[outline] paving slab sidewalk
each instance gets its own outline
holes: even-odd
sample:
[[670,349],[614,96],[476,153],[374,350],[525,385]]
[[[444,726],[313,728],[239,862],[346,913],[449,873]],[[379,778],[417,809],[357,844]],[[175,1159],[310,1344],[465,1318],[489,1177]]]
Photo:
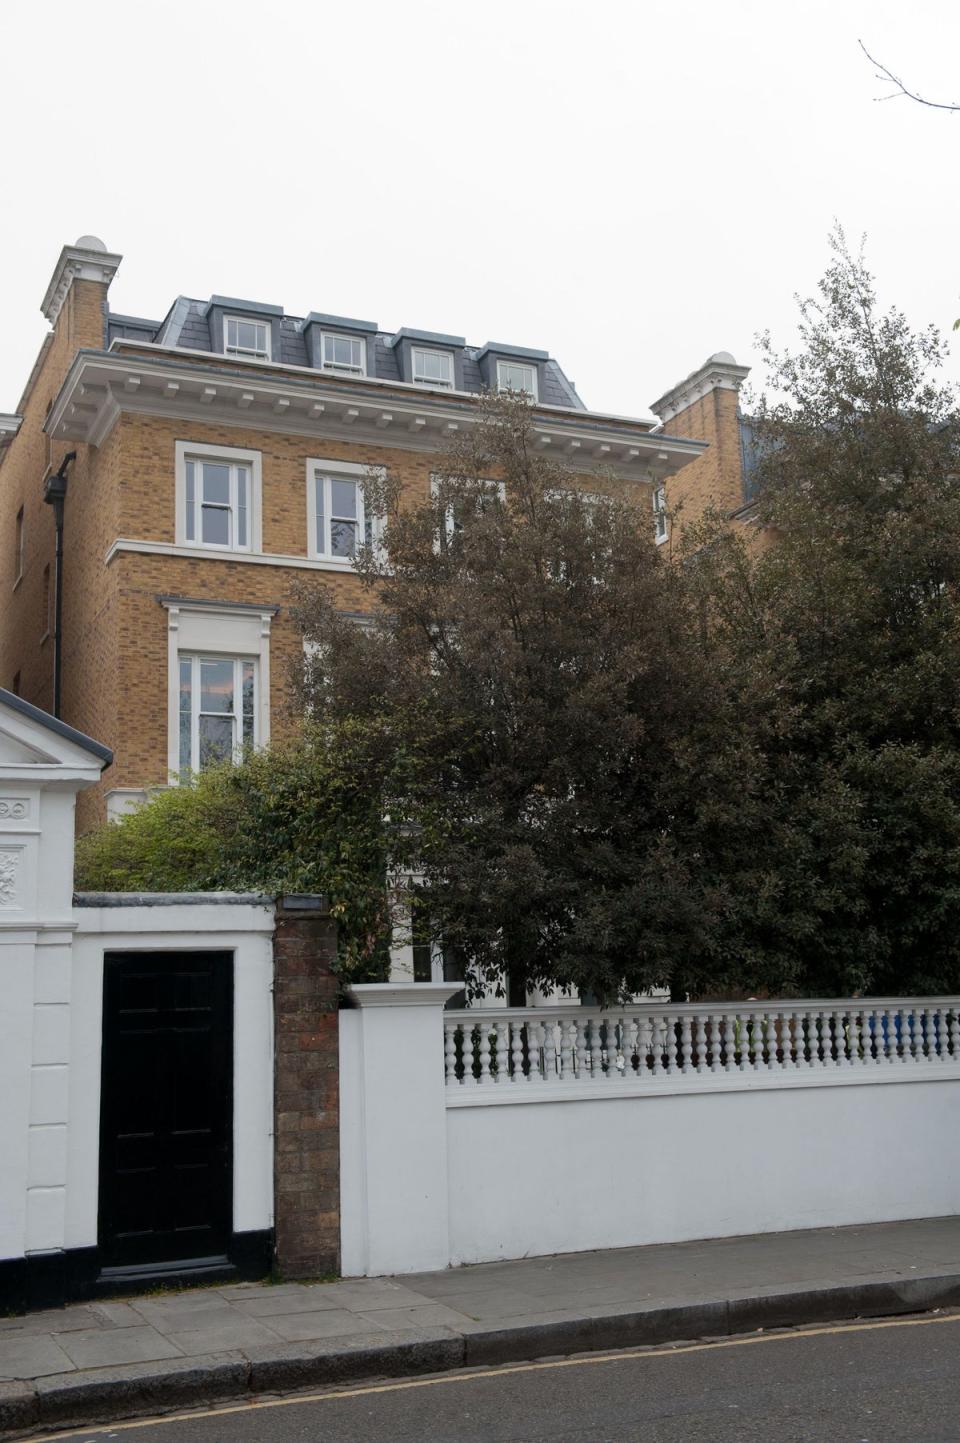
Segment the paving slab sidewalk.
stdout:
[[0,1319],[0,1437],[11,1438],[39,1428],[81,1426],[254,1393],[585,1351],[675,1341],[864,1315],[882,1315],[960,1306],[960,1217],[774,1234],[482,1264],[437,1273],[316,1283],[240,1284],[140,1296]]

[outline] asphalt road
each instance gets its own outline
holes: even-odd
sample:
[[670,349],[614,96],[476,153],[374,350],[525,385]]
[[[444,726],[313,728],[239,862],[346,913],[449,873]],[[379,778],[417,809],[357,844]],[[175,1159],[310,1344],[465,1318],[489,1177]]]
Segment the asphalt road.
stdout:
[[850,1325],[752,1337],[686,1347],[567,1359],[364,1385],[107,1428],[55,1435],[62,1443],[250,1443],[532,1443],[770,1443],[957,1443],[960,1438],[960,1313],[909,1321]]

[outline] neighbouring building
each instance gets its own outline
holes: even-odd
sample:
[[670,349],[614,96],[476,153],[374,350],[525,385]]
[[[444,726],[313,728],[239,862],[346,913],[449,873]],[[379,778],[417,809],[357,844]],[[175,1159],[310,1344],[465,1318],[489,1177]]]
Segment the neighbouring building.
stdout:
[[684,497],[691,516],[711,499],[734,513],[744,502],[737,389],[747,371],[722,352],[655,404],[662,424],[590,411],[549,352],[409,328],[387,333],[372,322],[314,311],[291,316],[279,305],[214,295],[208,301],[179,296],[160,322],[111,312],[107,294],[122,257],[86,235],[60,255],[41,307],[51,326],[15,414],[0,415],[0,683],[112,749],[114,759],[101,781],[78,797],[79,830],[134,806],[149,790],[248,742],[263,744],[282,723],[286,680],[302,644],[289,610],[292,581],[313,573],[348,612],[365,605],[351,558],[377,521],[364,513],[363,477],[371,467],[388,468],[412,494],[426,495],[438,454],[476,421],[478,396],[485,388],[525,390],[532,398],[536,442],[586,479],[601,471],[648,489],[657,539],[669,540],[668,510]]

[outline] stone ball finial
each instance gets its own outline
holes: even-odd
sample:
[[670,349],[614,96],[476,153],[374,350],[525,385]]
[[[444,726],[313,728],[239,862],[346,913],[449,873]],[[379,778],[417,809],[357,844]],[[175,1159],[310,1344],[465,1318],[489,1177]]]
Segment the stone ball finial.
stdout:
[[107,253],[107,248],[104,242],[97,236],[90,234],[84,234],[79,237],[75,243],[75,248],[102,253]]
[[734,356],[729,351],[720,351],[710,356],[707,364],[714,363],[736,364]]

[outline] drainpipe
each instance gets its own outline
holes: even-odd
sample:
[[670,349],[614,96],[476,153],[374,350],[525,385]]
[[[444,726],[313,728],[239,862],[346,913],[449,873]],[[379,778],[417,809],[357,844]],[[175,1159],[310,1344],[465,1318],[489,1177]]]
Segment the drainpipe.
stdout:
[[55,568],[54,679],[54,692],[53,715],[59,719],[61,715],[62,624],[64,502],[67,488],[67,466],[76,459],[76,452],[69,452],[64,457],[57,472],[48,476],[44,484],[44,501],[53,506],[56,533]]

